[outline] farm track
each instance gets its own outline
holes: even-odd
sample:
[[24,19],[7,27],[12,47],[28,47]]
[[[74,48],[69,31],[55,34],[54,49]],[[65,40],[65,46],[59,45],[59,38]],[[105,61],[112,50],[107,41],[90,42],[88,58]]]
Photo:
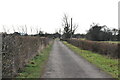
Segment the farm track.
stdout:
[[[55,40],[54,44],[53,45],[52,50],[50,54],[48,62],[45,68],[44,74],[43,74],[42,78],[112,78],[112,77],[98,68],[92,64],[88,62],[88,61],[84,59],[80,56],[79,56],[72,51],[61,42],[59,40]],[[109,79],[105,79],[103,80],[107,80]]]

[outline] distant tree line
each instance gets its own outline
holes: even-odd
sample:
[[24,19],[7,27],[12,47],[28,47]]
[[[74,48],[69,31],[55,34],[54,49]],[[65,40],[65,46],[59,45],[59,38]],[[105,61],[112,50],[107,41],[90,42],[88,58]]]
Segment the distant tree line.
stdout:
[[[72,37],[73,38],[85,38],[89,40],[96,41],[120,41],[120,30],[118,29],[112,28],[114,29],[110,29],[105,25],[101,26],[98,24],[92,23],[94,24],[90,25],[91,27],[87,32],[86,34],[74,34],[73,32]],[[67,26],[68,25],[64,26],[63,36],[64,40],[66,38],[70,38],[71,34],[70,33],[70,29],[69,25]]]
[[63,39],[76,38],[85,38],[89,40],[96,41],[120,41],[120,30],[119,29],[115,29],[114,27],[114,29],[110,29],[105,25],[101,26],[98,24],[92,23],[94,24],[90,25],[91,27],[87,32],[86,34],[75,34],[76,29],[77,31],[78,25],[74,24],[73,26],[72,18],[69,20],[68,16],[65,14],[64,13],[63,19],[63,23],[62,24],[63,28],[63,32],[62,37]]
[[91,27],[88,31],[86,35],[86,38],[90,40],[97,41],[120,41],[120,35],[119,37],[120,33],[120,30],[116,29],[115,28],[111,30],[112,29],[110,29],[105,25],[101,26],[97,24],[93,23],[91,26]]
[[[29,28],[25,25],[17,27],[17,31],[14,27],[13,25],[12,28],[13,33],[8,32],[11,30],[6,28],[5,27],[3,24],[3,28],[4,32],[1,32],[6,35],[8,34],[11,35],[24,36],[36,36],[43,37],[56,38],[60,38],[61,34],[60,36],[59,32],[52,33],[48,33],[41,30],[41,27],[39,30],[39,27],[35,28],[30,28],[31,33],[30,34],[28,34],[28,29],[26,28]],[[33,33],[34,31],[34,34],[31,34]]]
[[[51,34],[49,33],[45,33],[39,29],[38,28],[34,29],[31,28],[31,33],[33,33],[34,30],[36,33],[37,34],[31,34],[30,36],[38,36],[43,37],[58,38],[66,39],[75,38],[83,38],[94,41],[120,41],[120,29],[114,29],[116,28],[112,29],[109,29],[106,25],[102,25],[102,26],[98,24],[92,23],[94,24],[90,25],[91,27],[87,32],[86,34],[75,34],[76,29],[77,31],[78,25],[74,24],[73,25],[73,20],[72,18],[68,19],[70,18],[65,14],[64,14],[62,22],[63,30],[63,34],[60,33],[62,32],[61,29],[57,32]],[[19,28],[18,26],[18,31],[15,30],[14,26],[12,26],[13,28],[14,33],[11,34],[17,35],[21,35],[26,36],[30,34],[27,33],[27,29],[28,30],[26,25],[22,26]],[[7,32],[9,32],[9,28],[8,30],[3,26],[4,31],[7,35]]]

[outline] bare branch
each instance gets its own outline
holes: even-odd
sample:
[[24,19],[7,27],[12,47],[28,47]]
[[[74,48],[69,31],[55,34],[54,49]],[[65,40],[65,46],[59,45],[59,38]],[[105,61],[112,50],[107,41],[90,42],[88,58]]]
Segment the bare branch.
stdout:
[[6,31],[6,30],[3,24],[3,29],[5,33]]
[[17,28],[19,33],[20,33],[20,30],[18,26]]
[[30,28],[31,30],[31,35],[33,31],[32,27],[30,27]]
[[25,24],[25,34],[27,34],[27,26]]
[[13,32],[16,32],[14,26],[12,24]]

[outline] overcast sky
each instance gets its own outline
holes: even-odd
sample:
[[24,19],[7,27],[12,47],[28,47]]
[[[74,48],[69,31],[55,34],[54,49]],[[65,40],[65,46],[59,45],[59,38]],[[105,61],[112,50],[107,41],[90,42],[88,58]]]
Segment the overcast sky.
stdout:
[[118,1],[120,0],[0,0],[0,32],[4,31],[3,28],[3,24],[5,27],[6,31],[11,32],[13,32],[12,24],[17,32],[19,30],[22,28],[19,26],[27,24],[26,25],[28,29],[28,33],[32,32],[31,31],[30,28],[34,28],[33,29],[35,33],[35,29],[39,28],[40,30],[40,27],[42,31],[50,33],[54,33],[57,29],[62,28],[62,19],[65,12],[68,16],[73,18],[73,23],[75,23],[79,25],[79,26],[76,33],[84,33],[90,28],[90,24],[94,23],[92,22],[98,23],[101,25],[106,25],[110,28],[118,28]]

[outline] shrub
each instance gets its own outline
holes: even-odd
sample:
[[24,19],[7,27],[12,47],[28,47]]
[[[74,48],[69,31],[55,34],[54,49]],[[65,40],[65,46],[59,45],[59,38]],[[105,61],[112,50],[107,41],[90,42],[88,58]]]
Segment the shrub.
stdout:
[[119,48],[118,50],[118,44],[114,43],[102,43],[94,41],[85,40],[75,39],[68,39],[67,42],[68,42],[75,46],[85,50],[89,50],[97,53],[109,56],[113,58],[118,58],[118,55],[119,51],[118,53]]
[[6,77],[10,77],[10,78],[15,76],[20,69],[22,69],[28,62],[28,61],[38,54],[38,52],[39,52],[51,42],[51,39],[49,38],[34,36],[28,36],[12,35],[3,35],[2,40],[3,38],[2,49],[2,65],[3,63],[2,68],[2,74],[3,78]]

